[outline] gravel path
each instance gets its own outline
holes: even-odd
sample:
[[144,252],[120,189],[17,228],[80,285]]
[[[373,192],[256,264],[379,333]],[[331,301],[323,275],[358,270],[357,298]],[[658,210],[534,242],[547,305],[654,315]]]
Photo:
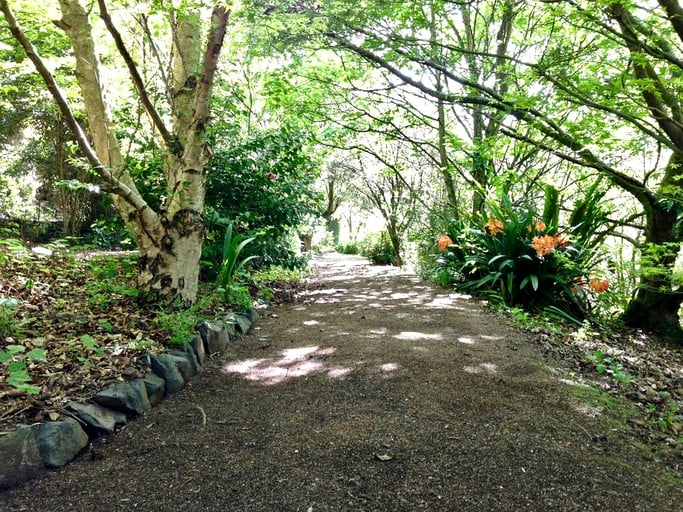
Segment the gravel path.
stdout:
[[70,465],[8,493],[0,494],[0,510],[15,511],[377,511],[677,511],[683,502],[682,482],[662,468],[651,454],[625,432],[625,423],[587,399],[592,394],[573,383],[526,337],[480,307],[478,302],[439,290],[395,269],[371,267],[359,258],[336,256],[320,258],[318,282],[295,303],[273,308],[260,319],[251,333],[234,344],[222,360],[213,360],[188,387]]

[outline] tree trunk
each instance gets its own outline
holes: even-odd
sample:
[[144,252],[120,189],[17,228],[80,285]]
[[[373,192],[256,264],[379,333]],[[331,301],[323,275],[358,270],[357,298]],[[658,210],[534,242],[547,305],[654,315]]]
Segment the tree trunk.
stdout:
[[[77,0],[60,0],[63,18],[58,24],[65,30],[71,41],[77,61],[76,74],[82,91],[91,139],[102,167],[109,170],[110,184],[114,192],[114,204],[136,241],[141,254],[139,284],[144,298],[154,302],[170,303],[178,299],[186,305],[196,300],[204,231],[205,166],[210,154],[206,139],[212,89],[229,13],[223,6],[214,8],[206,44],[203,50],[200,16],[195,12],[186,12],[172,20],[172,95],[169,99],[174,129],[168,131],[144,90],[134,63],[128,54],[121,36],[112,24],[103,1],[99,2],[100,13],[126,62],[143,104],[161,135],[165,152],[167,199],[160,213],[151,210],[138,191],[132,179],[125,170],[120,149],[111,124],[103,94],[88,14]],[[78,140],[83,146],[89,143]]]
[[642,251],[640,262],[640,279],[637,292],[626,308],[623,318],[626,325],[647,330],[676,340],[683,344],[683,332],[679,315],[679,310],[683,300],[683,292],[673,286],[673,271],[680,249],[680,242],[676,232],[677,211],[666,208],[661,202],[652,205],[647,210],[646,243]]
[[396,260],[396,264],[399,268],[403,266],[403,261],[401,253],[402,253],[401,240],[396,228],[390,223],[387,228],[391,244],[395,254]]

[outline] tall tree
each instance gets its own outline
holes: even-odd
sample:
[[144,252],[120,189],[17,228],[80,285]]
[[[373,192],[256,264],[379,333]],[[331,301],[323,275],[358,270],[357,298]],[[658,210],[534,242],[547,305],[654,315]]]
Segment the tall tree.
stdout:
[[[361,8],[331,1],[307,12],[318,24],[310,24],[340,49],[356,54],[413,89],[454,107],[467,109],[475,119],[479,115],[498,132],[524,142],[571,162],[599,172],[639,204],[642,214],[641,273],[637,292],[623,316],[627,324],[683,338],[678,312],[683,301],[683,292],[674,278],[674,266],[680,250],[683,173],[679,172],[683,151],[681,94],[683,70],[683,8],[677,0],[644,1],[646,8],[630,0],[571,0],[506,2],[491,0],[478,2],[440,2],[442,16],[454,9],[461,9],[463,17],[496,8],[498,14],[491,19],[503,20],[514,11],[515,15],[505,30],[493,31],[499,47],[475,46],[457,35],[468,23],[452,26],[452,36],[428,37],[420,21],[411,22],[424,2],[365,2]],[[461,62],[473,62],[469,69],[491,69],[502,77],[502,87],[496,87],[492,75],[462,70]],[[631,165],[638,152],[651,154],[647,170]],[[436,73],[452,86],[448,90],[424,78]],[[463,59],[438,60],[435,46]],[[481,145],[483,152],[473,171],[485,169],[489,156]]]
[[111,15],[106,0],[97,0],[99,14],[127,70],[141,107],[148,115],[164,153],[166,196],[161,208],[155,211],[144,198],[124,165],[124,160],[105,94],[106,87],[93,34],[92,13],[76,0],[60,0],[61,19],[56,22],[69,38],[73,51],[76,78],[80,87],[87,121],[87,131],[80,125],[54,76],[23,28],[18,22],[8,1],[0,0],[0,9],[13,36],[21,45],[53,96],[69,128],[73,133],[83,154],[99,177],[102,188],[112,193],[116,208],[134,237],[141,254],[140,287],[149,300],[171,302],[177,299],[189,304],[196,299],[200,258],[204,229],[203,216],[206,164],[210,155],[207,134],[214,81],[230,11],[220,2],[212,8],[209,20],[204,20],[201,2],[188,2],[178,9],[170,7],[156,15],[166,20],[166,33],[170,39],[169,50],[170,70],[159,70],[165,81],[161,90],[168,91],[161,104],[156,102],[157,95],[151,94],[126,43],[126,37],[114,20],[127,14],[125,5]]

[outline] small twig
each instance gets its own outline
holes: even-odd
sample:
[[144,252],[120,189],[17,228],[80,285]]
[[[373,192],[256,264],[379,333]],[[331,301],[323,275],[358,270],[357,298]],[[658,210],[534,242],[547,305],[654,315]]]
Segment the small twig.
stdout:
[[195,406],[200,412],[202,416],[202,428],[203,430],[206,426],[207,421],[207,417],[205,412],[203,408],[200,406],[195,404]]
[[578,425],[579,428],[584,431],[589,438],[591,442],[594,442],[594,436],[589,433],[585,428],[580,425]]
[[1,416],[0,415],[0,420],[8,419],[20,414],[28,410],[32,407],[32,405],[28,405],[30,406],[21,407],[17,409],[11,410]]

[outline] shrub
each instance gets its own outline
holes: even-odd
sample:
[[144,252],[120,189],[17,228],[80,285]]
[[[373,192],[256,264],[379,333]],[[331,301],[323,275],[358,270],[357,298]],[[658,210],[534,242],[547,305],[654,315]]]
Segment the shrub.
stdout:
[[[557,225],[557,194],[547,193],[544,212],[541,217],[531,209],[521,210],[514,208],[507,197],[502,198],[500,205],[489,206],[490,214],[487,218],[455,222],[437,239],[432,252],[432,265],[423,264],[441,284],[455,284],[460,290],[488,297],[509,306],[547,312],[578,322],[590,315],[592,298],[610,288],[608,281],[595,278],[593,274],[601,256],[599,249],[603,237],[596,235],[595,208],[584,201],[579,204],[583,211],[582,215],[573,215],[571,219],[574,223],[561,230]],[[596,202],[597,195],[591,199]]]
[[249,255],[258,256],[257,266],[266,268],[275,264],[292,267],[305,265],[306,259],[299,256],[295,249],[299,242],[293,243],[292,236],[312,216],[318,214],[320,195],[312,188],[319,171],[318,165],[307,155],[305,135],[295,129],[283,127],[278,129],[256,133],[245,140],[217,149],[208,165],[210,172],[207,180],[206,213],[207,238],[202,260],[211,265],[220,265],[221,248],[227,222],[232,221],[248,236],[257,238],[245,251]]
[[342,254],[348,254],[353,255],[360,254],[360,249],[359,245],[355,242],[348,242],[348,243],[336,245],[335,250]]
[[397,260],[396,255],[388,235],[384,232],[381,233],[368,235],[361,243],[360,248],[361,254],[369,259],[373,264],[380,265],[397,265]]

